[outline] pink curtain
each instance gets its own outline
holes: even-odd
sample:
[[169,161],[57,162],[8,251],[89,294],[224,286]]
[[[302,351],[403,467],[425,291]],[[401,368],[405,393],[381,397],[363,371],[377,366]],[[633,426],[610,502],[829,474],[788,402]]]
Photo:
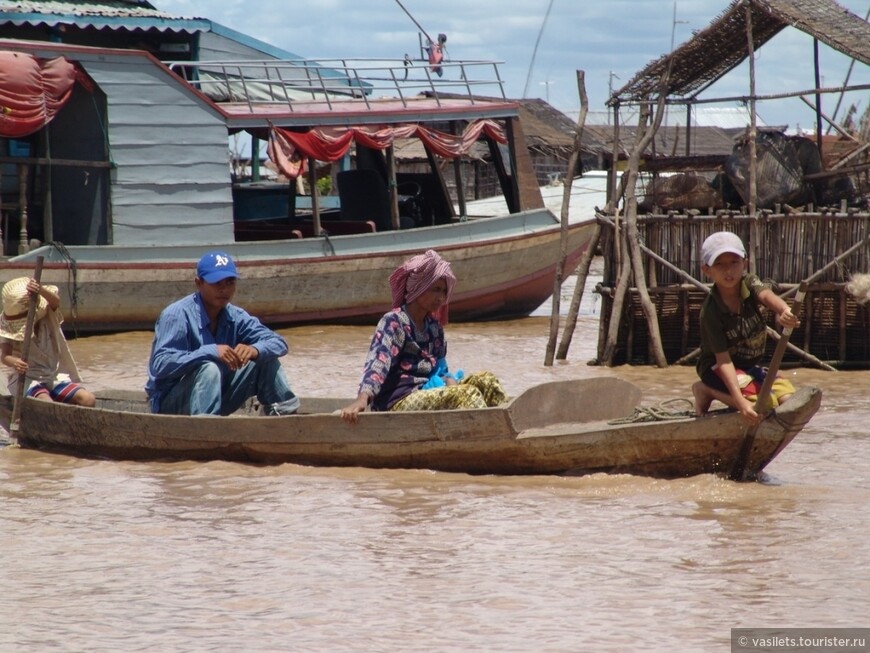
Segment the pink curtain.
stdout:
[[311,157],[320,161],[336,161],[346,154],[352,142],[368,147],[381,150],[386,149],[398,138],[418,137],[429,150],[442,157],[452,159],[460,156],[468,151],[483,133],[501,144],[508,142],[501,124],[491,120],[480,120],[470,123],[460,136],[437,131],[415,124],[376,127],[370,126],[316,128],[304,133],[294,132],[278,127],[271,127],[268,148],[268,155],[282,173],[289,178],[295,178],[304,172],[306,158]]
[[48,60],[38,59],[28,54],[0,50],[0,136],[8,138],[19,138],[34,133],[49,123],[69,98],[74,84],[80,76],[76,66],[62,57]]

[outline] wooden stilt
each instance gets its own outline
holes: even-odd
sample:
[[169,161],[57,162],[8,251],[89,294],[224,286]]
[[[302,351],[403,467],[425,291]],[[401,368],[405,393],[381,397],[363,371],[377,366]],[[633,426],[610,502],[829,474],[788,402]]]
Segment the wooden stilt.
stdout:
[[561,226],[560,249],[560,255],[555,277],[548,343],[546,348],[544,366],[552,366],[558,335],[561,307],[561,289],[565,267],[567,262],[570,206],[570,200],[573,180],[582,144],[582,138],[588,107],[588,99],[585,87],[585,72],[577,69],[576,75],[581,104],[581,108],[576,127],[573,142],[572,151],[569,158],[563,189],[563,195],[560,219]]

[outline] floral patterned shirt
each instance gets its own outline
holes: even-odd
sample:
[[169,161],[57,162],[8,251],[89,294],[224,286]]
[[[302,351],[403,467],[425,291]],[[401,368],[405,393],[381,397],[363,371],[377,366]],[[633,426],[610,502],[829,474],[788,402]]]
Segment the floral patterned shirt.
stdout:
[[406,306],[385,313],[377,325],[365,363],[359,393],[368,395],[371,399],[370,404],[372,410],[387,410],[398,401],[427,382],[438,360],[446,357],[446,344],[442,325],[431,315],[427,315],[421,327],[416,326],[406,311]]

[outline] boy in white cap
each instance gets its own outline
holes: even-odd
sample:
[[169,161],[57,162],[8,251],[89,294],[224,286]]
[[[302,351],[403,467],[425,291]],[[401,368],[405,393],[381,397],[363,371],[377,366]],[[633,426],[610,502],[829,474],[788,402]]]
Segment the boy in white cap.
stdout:
[[228,415],[239,409],[249,397],[257,396],[267,415],[290,415],[298,410],[300,402],[291,389],[278,359],[289,351],[284,339],[241,308],[232,304],[238,273],[233,259],[225,252],[208,252],[198,262],[195,280],[196,292],[166,307],[158,318],[149,363],[146,389],[153,413],[192,415],[205,414]]
[[[701,333],[701,353],[696,367],[700,380],[692,386],[696,415],[706,414],[715,399],[739,411],[748,423],[755,424],[760,419],[753,407],[767,371],[760,367],[766,344],[766,322],[760,310],[761,305],[774,312],[781,326],[795,328],[800,324],[786,302],[772,291],[770,284],[747,272],[746,250],[741,239],[733,233],[722,231],[710,235],[704,242],[701,250],[702,270],[713,283],[711,293],[702,304],[700,311]],[[774,407],[788,399],[794,392],[794,387],[788,380],[778,377],[773,383],[771,403]]]
[[[13,369],[8,378],[8,391],[17,397],[19,377],[24,374],[27,396],[40,400],[67,403],[88,407],[95,406],[96,397],[79,383],[81,379],[60,326],[62,319],[59,309],[60,301],[57,288],[49,285],[42,285],[32,278],[22,277],[10,280],[4,285],[2,291],[3,312],[0,316],[0,361]],[[36,294],[38,299],[27,360],[21,358],[31,294]]]

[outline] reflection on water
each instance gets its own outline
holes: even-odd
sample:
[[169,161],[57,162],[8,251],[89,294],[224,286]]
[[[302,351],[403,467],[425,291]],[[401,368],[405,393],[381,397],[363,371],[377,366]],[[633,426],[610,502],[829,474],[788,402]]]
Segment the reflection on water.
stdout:
[[[870,609],[870,582],[864,572],[870,562],[870,533],[864,516],[870,497],[870,449],[867,442],[869,372],[788,371],[797,385],[816,384],[826,391],[821,412],[770,468],[766,484],[737,484],[711,476],[669,481],[622,476],[558,477],[478,477],[422,471],[310,468],[292,465],[259,467],[228,463],[126,463],[84,460],[11,448],[0,450],[0,545],[6,556],[0,571],[0,651],[472,651],[728,651],[731,627],[865,626]],[[691,395],[692,368],[591,367],[597,336],[597,313],[583,310],[568,362],[543,368],[548,318],[448,326],[451,366],[490,370],[502,377],[510,393],[552,379],[617,375],[640,385],[648,402]],[[282,330],[292,348],[284,363],[297,390],[303,395],[353,395],[372,328],[309,326]],[[146,332],[82,338],[70,344],[91,388],[141,388],[152,334]]]

